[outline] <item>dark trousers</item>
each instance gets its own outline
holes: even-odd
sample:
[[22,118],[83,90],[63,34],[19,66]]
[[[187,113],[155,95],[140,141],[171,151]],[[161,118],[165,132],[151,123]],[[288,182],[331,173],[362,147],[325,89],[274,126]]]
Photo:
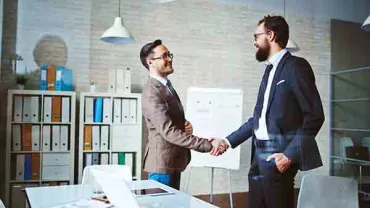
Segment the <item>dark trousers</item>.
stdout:
[[275,153],[281,152],[281,148],[277,146],[272,146],[258,145],[255,143],[256,148],[254,156],[249,174],[249,207],[254,208],[294,208],[294,178],[298,170],[297,165],[292,164],[290,168],[286,172],[282,173],[279,172],[273,159],[268,162],[266,161],[267,157]]
[[164,174],[158,173],[149,173],[148,178],[148,179],[153,180],[154,180],[161,183],[171,187],[178,190],[180,189],[180,186],[181,172],[177,172],[179,173]]

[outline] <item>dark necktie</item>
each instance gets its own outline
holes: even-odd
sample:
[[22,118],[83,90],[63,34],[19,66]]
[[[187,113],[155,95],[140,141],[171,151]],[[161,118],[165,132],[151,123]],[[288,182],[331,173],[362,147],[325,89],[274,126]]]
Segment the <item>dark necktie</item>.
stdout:
[[179,108],[182,110],[182,106],[179,98],[174,88],[173,87],[171,82],[169,81],[171,80],[167,80],[167,82],[166,86],[170,94],[176,98]]
[[254,112],[254,129],[258,129],[259,125],[259,119],[261,116],[262,108],[263,110],[264,97],[268,81],[269,75],[273,67],[273,65],[272,64],[268,64],[266,67],[262,80],[260,86],[257,101]]

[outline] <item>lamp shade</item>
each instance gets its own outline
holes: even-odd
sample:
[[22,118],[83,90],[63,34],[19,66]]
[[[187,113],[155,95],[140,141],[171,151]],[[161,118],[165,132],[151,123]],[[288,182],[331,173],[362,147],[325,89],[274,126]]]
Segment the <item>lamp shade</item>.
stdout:
[[367,31],[370,31],[370,15],[369,15],[361,27],[363,29]]
[[288,39],[288,44],[287,42],[286,49],[287,49],[291,51],[298,51],[299,49],[298,45],[292,40],[290,39]]
[[151,3],[157,3],[161,4],[162,3],[166,3],[174,1],[177,1],[175,0],[144,0],[144,2]]
[[120,44],[127,44],[134,43],[135,41],[127,29],[123,26],[121,17],[116,17],[114,21],[114,24],[108,29],[107,29],[101,37],[101,40],[109,43]]

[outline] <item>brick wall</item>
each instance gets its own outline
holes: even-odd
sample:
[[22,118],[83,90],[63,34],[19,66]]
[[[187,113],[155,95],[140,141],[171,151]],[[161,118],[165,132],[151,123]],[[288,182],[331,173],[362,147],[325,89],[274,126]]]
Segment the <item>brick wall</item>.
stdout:
[[[139,51],[144,44],[159,38],[175,54],[174,63],[175,72],[170,78],[184,103],[186,103],[186,89],[191,86],[200,86],[230,88],[238,88],[244,90],[244,119],[251,117],[256,100],[259,85],[263,72],[262,65],[255,60],[254,55],[255,51],[252,42],[253,32],[259,19],[269,12],[262,7],[253,7],[247,4],[230,4],[199,0],[183,0],[160,5],[143,3],[137,0],[123,1],[121,13],[125,25],[136,39],[136,43],[131,45],[112,45],[99,40],[100,36],[112,23],[118,12],[117,0],[81,0],[77,1],[69,0],[62,1],[54,0],[19,0],[18,16],[9,11],[5,12],[4,29],[3,55],[15,50],[24,57],[30,69],[38,68],[32,56],[37,43],[45,34],[59,36],[65,43],[68,52],[61,59],[67,58],[66,66],[74,70],[76,91],[87,91],[90,78],[97,81],[97,91],[105,91],[108,81],[107,69],[131,67],[132,73],[133,91],[140,92],[147,76],[147,71],[139,62]],[[321,19],[290,13],[288,21],[291,28],[291,37],[302,49],[295,54],[306,58],[311,64],[316,75],[317,85],[323,101],[326,120],[317,138],[325,166],[314,171],[325,174],[329,173],[329,97],[330,45],[330,19]],[[250,162],[250,140],[241,146],[241,168],[237,171],[232,171],[232,184],[234,192],[248,191],[247,174]],[[210,170],[203,168],[193,168],[189,188],[190,194],[204,194],[209,193]],[[223,170],[216,170],[214,192],[219,193],[228,192],[227,172]],[[12,87],[8,68],[3,81],[9,83],[1,89]],[[39,79],[35,78],[26,86],[30,89],[36,87]],[[50,61],[63,61],[54,56],[49,57],[45,54],[40,57]],[[14,31],[14,19],[18,18],[17,31]],[[187,170],[183,175],[183,185],[188,174]],[[53,43],[42,46],[47,50]],[[297,176],[298,186],[302,173]],[[17,37],[16,47],[13,38]]]

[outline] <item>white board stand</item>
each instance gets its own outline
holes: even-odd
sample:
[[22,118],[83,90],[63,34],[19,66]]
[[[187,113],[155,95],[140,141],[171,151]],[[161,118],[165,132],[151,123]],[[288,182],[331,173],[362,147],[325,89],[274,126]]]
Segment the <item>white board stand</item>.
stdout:
[[[231,171],[232,170],[228,169],[228,174],[229,192],[229,196],[230,208],[233,208],[233,199],[232,192],[231,175]],[[213,167],[211,167],[211,173],[210,192],[210,203],[213,203],[213,192],[214,176],[214,172],[215,168]],[[188,175],[185,186],[185,192],[187,192],[191,175],[192,167],[190,167]]]

